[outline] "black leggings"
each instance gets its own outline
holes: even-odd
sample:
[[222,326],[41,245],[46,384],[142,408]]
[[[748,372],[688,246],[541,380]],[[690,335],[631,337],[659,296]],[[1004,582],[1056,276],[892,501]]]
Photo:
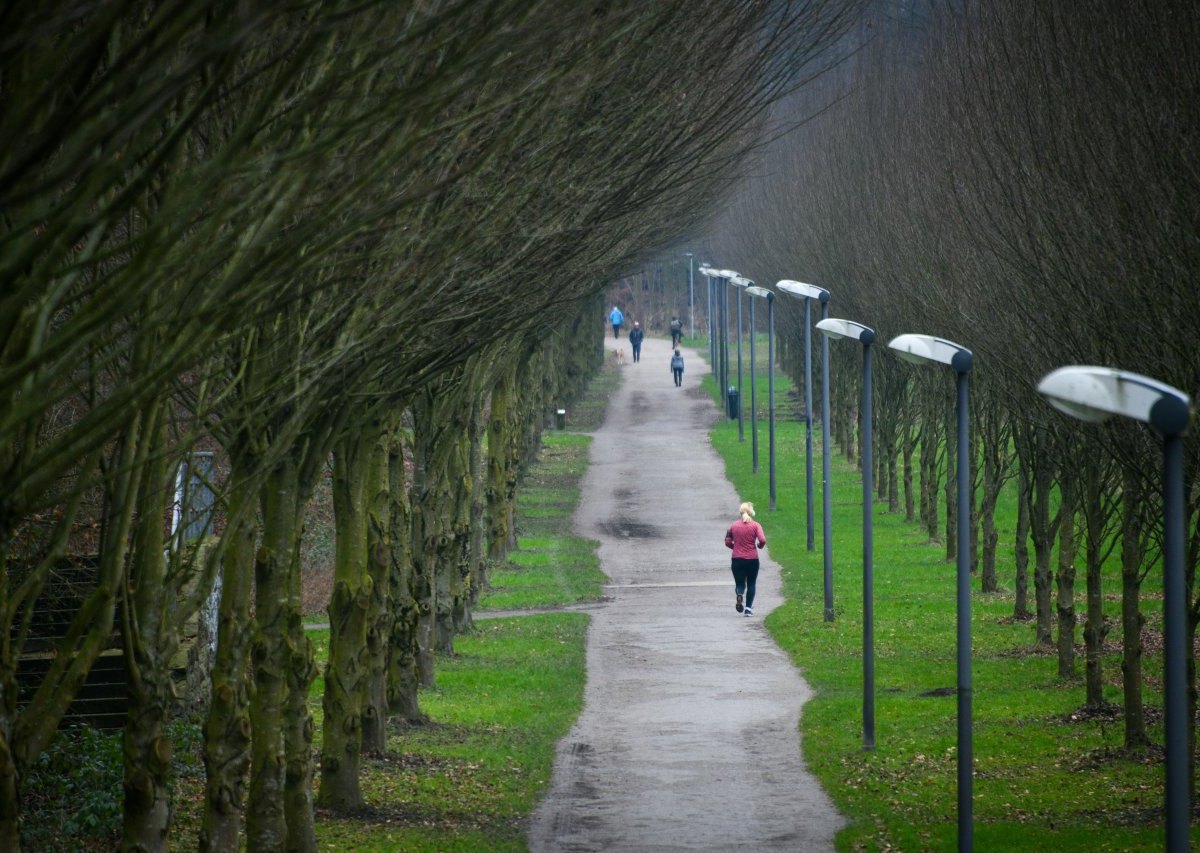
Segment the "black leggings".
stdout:
[[757,575],[759,571],[760,561],[756,558],[751,559],[735,557],[731,559],[731,568],[735,582],[735,592],[740,594],[744,592],[745,596],[745,606],[748,608],[752,607],[755,596]]

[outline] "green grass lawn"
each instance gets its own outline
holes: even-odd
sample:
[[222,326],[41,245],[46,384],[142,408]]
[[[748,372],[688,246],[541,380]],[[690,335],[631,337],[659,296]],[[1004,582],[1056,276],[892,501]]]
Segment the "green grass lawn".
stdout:
[[[777,511],[768,512],[767,431],[760,421],[760,473],[752,474],[749,419],[744,443],[738,441],[737,421],[718,422],[712,438],[742,499],[753,500],[770,538],[770,556],[782,566],[787,603],[770,615],[767,625],[813,687],[817,697],[804,708],[802,731],[805,758],[851,823],[836,839],[841,850],[952,850],[956,842],[955,564],[946,561],[944,542],[929,542],[921,529],[876,502],[874,520],[876,751],[862,751],[862,497],[860,473],[838,456],[833,461],[833,558],[835,622],[823,620],[823,557],[820,497],[820,438],[816,435],[816,548],[806,550],[803,425],[784,415],[788,382],[777,375]],[[1078,714],[1085,701],[1082,679],[1059,679],[1055,654],[1035,650],[1032,624],[1012,621],[1014,498],[1010,493],[1000,509],[999,593],[983,595],[973,579],[972,624],[975,841],[979,850],[1162,850],[1163,769],[1160,751],[1131,756],[1124,753],[1121,717]],[[1151,738],[1161,744],[1161,655],[1147,654],[1144,665]],[[1119,644],[1104,658],[1105,700],[1121,702]],[[1119,566],[1106,567],[1107,613],[1119,618]],[[1143,606],[1153,625],[1162,605],[1149,594]],[[1153,571],[1145,589],[1151,593],[1159,583]],[[1119,643],[1119,627],[1114,627],[1108,644]],[[1083,577],[1076,588],[1082,610]]]
[[594,541],[575,536],[571,529],[572,516],[578,503],[580,483],[586,470],[591,439],[589,435],[570,432],[549,432],[544,435],[539,458],[523,478],[517,504],[517,529],[518,549],[510,554],[506,562],[492,568],[489,587],[476,606],[477,612],[512,609],[550,607],[600,599],[606,578],[600,569]]
[[391,725],[387,756],[363,761],[362,786],[370,808],[365,814],[346,819],[321,814],[317,825],[320,849],[378,851],[524,851],[524,823],[550,778],[556,742],[565,734],[581,708],[584,679],[584,635],[588,618],[581,614],[549,614],[482,621],[474,634],[456,639],[456,655],[437,660],[437,689],[422,691],[421,706],[432,722],[417,726]]

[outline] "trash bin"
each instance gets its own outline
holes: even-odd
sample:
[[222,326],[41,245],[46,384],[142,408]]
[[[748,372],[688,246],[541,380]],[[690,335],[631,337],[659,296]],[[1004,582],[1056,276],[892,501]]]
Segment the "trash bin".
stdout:
[[555,425],[558,430],[562,430],[565,429],[565,419],[566,411],[563,409],[557,409],[555,415]]
[[739,412],[739,394],[738,389],[734,386],[730,386],[727,393],[727,397],[728,415],[729,419],[737,419]]

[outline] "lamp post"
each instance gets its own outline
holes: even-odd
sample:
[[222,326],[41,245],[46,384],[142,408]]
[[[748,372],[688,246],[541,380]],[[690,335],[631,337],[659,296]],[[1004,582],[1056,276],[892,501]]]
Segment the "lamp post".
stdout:
[[830,338],[858,340],[863,344],[862,414],[863,430],[863,703],[863,750],[868,751],[875,749],[874,668],[873,637],[873,440],[872,345],[875,339],[875,330],[853,321],[829,318],[817,322],[816,328]]
[[720,360],[722,365],[721,378],[721,397],[727,414],[729,410],[729,397],[728,393],[730,378],[729,325],[730,315],[729,292],[729,282],[739,274],[735,271],[728,269],[722,269],[716,272],[720,283],[721,323],[721,347]]
[[769,370],[768,378],[769,398],[768,408],[769,426],[769,509],[773,512],[776,508],[776,458],[773,373],[774,369],[773,325],[773,307],[774,293],[766,288],[751,285],[746,288],[747,293],[754,297],[767,299],[768,309],[768,348]]
[[1191,419],[1190,398],[1180,390],[1138,374],[1104,367],[1070,366],[1055,370],[1043,378],[1036,389],[1058,410],[1087,422],[1101,422],[1116,414],[1150,424],[1163,439],[1164,536],[1163,541],[1164,668],[1166,849],[1171,853],[1189,850],[1189,778],[1187,694],[1188,689],[1186,624],[1188,595],[1184,576],[1184,522],[1183,437]]
[[756,334],[755,299],[756,294],[751,293],[748,286],[747,291],[752,297],[749,302],[750,312],[750,415],[752,446],[752,473],[757,474],[759,469],[756,405],[756,371],[755,338]]
[[973,753],[971,719],[972,697],[970,604],[969,466],[968,377],[973,364],[973,355],[969,350],[948,340],[920,334],[903,334],[891,340],[888,345],[902,359],[917,363],[931,362],[948,365],[956,372],[957,404],[958,543],[957,558],[957,713],[958,851],[970,851],[973,847]]
[[[811,322],[810,299],[817,299],[824,307],[828,303],[830,296],[827,290],[813,285],[791,280],[782,280],[777,283],[778,288],[792,296],[803,300],[804,319],[803,324],[805,384],[806,501],[807,531],[806,546],[809,551],[814,550],[815,534],[814,529],[812,443],[812,375],[811,352]],[[832,609],[831,588],[826,601],[827,613]]]
[[736,321],[737,325],[737,414],[739,434],[739,442],[744,442],[745,438],[744,431],[744,423],[742,399],[743,376],[742,365],[742,290],[754,284],[752,280],[736,274],[730,281],[737,289]]
[[[829,382],[828,338],[822,337],[822,477],[824,584],[824,619],[828,622],[834,621],[832,562],[832,519]],[[811,417],[812,401],[810,300],[815,298],[821,303],[821,319],[828,318],[829,291],[816,286],[789,280],[781,280],[777,285],[781,290],[804,300],[804,326],[806,381],[806,477],[807,513],[807,543],[809,551],[813,549],[814,531],[812,500],[813,492]]]
[[690,335],[695,336],[694,315],[694,295],[693,272],[693,253],[689,252],[682,253],[688,260],[688,283],[689,305],[689,322],[688,327]]
[[714,295],[714,283],[715,271],[705,262],[700,262],[699,271],[705,278],[707,283],[707,325],[710,369],[715,377],[720,375],[717,369],[715,337],[713,333]]

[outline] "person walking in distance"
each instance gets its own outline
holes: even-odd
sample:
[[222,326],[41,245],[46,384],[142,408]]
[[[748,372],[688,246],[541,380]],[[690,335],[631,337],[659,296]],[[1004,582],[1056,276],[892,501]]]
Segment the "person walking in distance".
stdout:
[[677,315],[673,315],[670,324],[670,331],[672,338],[672,348],[680,347],[682,331],[682,321]]
[[615,304],[609,315],[609,320],[612,326],[614,334],[614,338],[619,338],[619,332],[624,320],[623,314]]
[[670,367],[673,374],[675,387],[680,387],[682,383],[682,378],[684,371],[684,360],[679,349],[675,349],[670,362]]
[[631,345],[633,362],[640,362],[640,352],[644,334],[638,322],[634,322],[633,327],[629,332],[628,338]]
[[739,508],[740,518],[731,525],[726,534],[725,541],[726,548],[732,549],[731,568],[735,583],[735,610],[747,617],[753,616],[752,608],[755,596],[756,584],[760,564],[758,551],[768,543],[761,524],[753,520],[755,512],[752,502],[742,502]]

